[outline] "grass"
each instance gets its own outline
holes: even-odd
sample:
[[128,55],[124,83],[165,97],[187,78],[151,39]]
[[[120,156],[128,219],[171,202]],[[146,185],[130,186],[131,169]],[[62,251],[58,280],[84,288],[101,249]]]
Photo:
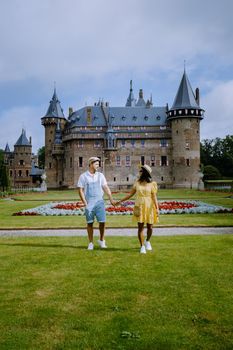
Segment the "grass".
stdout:
[[[35,207],[53,201],[72,201],[79,200],[77,191],[68,190],[64,191],[49,191],[46,193],[30,193],[13,196],[14,201],[0,200],[0,226],[2,229],[19,228],[69,228],[86,227],[85,217],[55,217],[49,216],[45,217],[39,216],[28,217],[22,216],[12,216],[13,213],[26,209]],[[233,226],[233,219],[232,212],[228,214],[201,214],[169,215],[161,215],[160,220],[160,226]],[[229,208],[233,208],[233,198],[230,193],[226,193],[210,191],[182,190],[160,190],[157,197],[161,200],[172,199],[195,199],[203,201],[207,203],[224,206]],[[131,216],[120,216],[120,221],[118,216],[107,216],[107,227],[136,227]],[[125,195],[121,193],[119,194],[114,194],[114,198],[121,198]]]
[[108,237],[109,248],[105,251],[97,249],[92,252],[86,250],[87,241],[84,237],[70,238],[0,238],[0,262],[1,269],[0,280],[0,350],[17,349],[59,350],[74,349],[112,349],[161,349],[167,350],[198,349],[233,349],[233,323],[232,276],[233,271],[232,256],[233,236],[229,235],[213,236],[153,237],[152,244],[155,249],[146,255],[140,255],[136,237]]

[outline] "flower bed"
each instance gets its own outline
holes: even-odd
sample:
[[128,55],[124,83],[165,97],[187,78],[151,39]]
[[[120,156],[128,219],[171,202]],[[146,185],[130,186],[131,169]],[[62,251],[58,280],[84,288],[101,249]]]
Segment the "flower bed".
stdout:
[[[217,206],[198,201],[159,201],[160,214],[183,214],[212,213],[222,213],[233,212],[233,209],[226,208],[221,206]],[[30,216],[36,215],[49,216],[59,216],[84,215],[85,208],[81,202],[60,202],[58,203],[50,203],[35,208],[23,210],[24,211],[12,214],[19,216],[25,215]],[[114,207],[110,205],[106,205],[106,209],[107,215],[132,215],[133,211],[134,201],[128,201],[119,206]]]

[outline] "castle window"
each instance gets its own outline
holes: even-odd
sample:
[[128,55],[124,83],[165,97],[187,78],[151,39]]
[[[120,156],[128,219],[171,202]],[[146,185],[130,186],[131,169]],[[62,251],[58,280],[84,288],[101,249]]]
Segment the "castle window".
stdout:
[[160,142],[160,147],[167,147],[168,145],[167,140],[165,139],[161,139]]
[[127,119],[126,118],[123,114],[122,119],[123,120]]
[[27,169],[26,171],[26,177],[30,176],[29,175],[29,171]]
[[78,140],[78,148],[83,148],[83,140],[81,139],[82,140]]
[[176,134],[178,134],[178,130],[176,130]]
[[53,168],[52,167],[52,163],[50,161],[49,165],[49,169]]
[[50,131],[50,134],[53,134],[53,131]]
[[161,177],[161,181],[164,181],[164,179],[165,178]]
[[133,118],[134,122],[135,121],[137,120],[137,116],[134,115]]
[[151,156],[151,166],[154,167],[155,165],[155,156]]
[[190,144],[187,140],[186,142],[186,146],[185,147],[188,151],[190,148]]
[[147,115],[143,118],[146,120],[148,120],[148,116]]
[[10,177],[12,177],[13,173],[11,169],[10,172]]
[[126,156],[126,166],[131,166],[130,156]]
[[94,143],[94,148],[100,148],[100,140],[95,140]]
[[114,177],[114,182],[116,182],[116,177]]
[[73,160],[71,156],[70,158],[70,168],[72,168],[73,162]]
[[161,166],[167,166],[168,165],[167,156],[161,156]]
[[83,157],[79,157],[79,161],[78,165],[79,167],[83,167]]
[[19,165],[23,166],[24,164],[24,160],[20,160],[19,163]]
[[191,114],[194,114],[194,110],[191,110]]
[[141,142],[141,147],[145,147],[145,140],[142,139]]
[[125,147],[125,139],[122,139],[121,142],[121,147]]
[[129,181],[129,177],[127,177],[126,179],[127,183]]
[[141,156],[141,165],[144,165],[145,163],[145,156]]
[[159,115],[155,118],[158,120],[162,119],[161,118]]
[[18,175],[20,178],[22,176],[22,172],[23,171],[19,170]]
[[117,156],[116,157],[116,166],[121,166],[121,160],[119,155]]
[[181,115],[182,114],[182,110],[179,110],[179,114]]
[[188,166],[189,168],[190,164],[190,159],[186,159],[186,166]]

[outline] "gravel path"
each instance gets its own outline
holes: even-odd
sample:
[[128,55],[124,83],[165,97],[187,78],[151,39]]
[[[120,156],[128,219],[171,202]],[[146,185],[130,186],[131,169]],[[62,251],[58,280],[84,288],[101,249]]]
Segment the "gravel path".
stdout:
[[[155,236],[165,236],[188,235],[210,235],[229,234],[233,234],[233,227],[161,227],[152,229]],[[33,237],[56,236],[87,236],[86,229],[69,229],[35,230],[29,229],[27,230],[0,230],[0,237]],[[106,236],[137,236],[137,228],[110,228],[106,230]],[[98,235],[98,229],[95,229],[95,235]]]

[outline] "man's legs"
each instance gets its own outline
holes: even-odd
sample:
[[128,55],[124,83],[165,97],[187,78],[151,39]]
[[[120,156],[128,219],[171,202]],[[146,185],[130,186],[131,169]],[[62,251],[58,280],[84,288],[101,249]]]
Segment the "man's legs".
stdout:
[[103,241],[104,240],[105,226],[105,222],[99,222],[99,228],[100,236],[100,240]]
[[87,223],[87,230],[89,242],[92,242],[93,244],[93,223]]

